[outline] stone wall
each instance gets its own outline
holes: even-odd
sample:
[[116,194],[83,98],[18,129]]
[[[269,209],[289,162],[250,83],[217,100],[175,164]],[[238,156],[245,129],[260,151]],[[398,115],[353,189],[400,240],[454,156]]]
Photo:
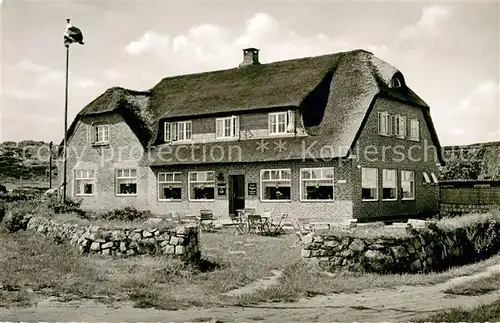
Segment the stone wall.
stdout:
[[108,229],[97,226],[93,226],[83,227],[76,224],[62,223],[58,223],[45,217],[39,216],[32,216],[27,224],[27,230],[32,230],[58,241],[65,242],[77,246],[80,253],[84,254],[88,253],[123,257],[146,254],[151,255],[165,255],[191,262],[197,261],[200,256],[198,234],[198,228],[195,226],[181,226],[174,229],[168,228],[142,229]]
[[444,203],[440,203],[440,214],[443,216],[447,216],[460,215],[470,213],[487,213],[495,209],[500,209],[500,205],[495,205],[473,204],[458,204]]
[[500,220],[496,219],[473,224],[468,227],[451,230],[446,230],[438,228],[435,223],[429,223],[426,228],[416,230],[408,226],[407,233],[395,237],[383,236],[365,238],[360,238],[352,232],[326,232],[314,234],[302,251],[302,256],[308,260],[316,262],[324,269],[330,271],[345,269],[354,271],[384,273],[410,273],[436,271],[443,270],[452,266],[462,265],[486,258],[495,254],[500,250]]

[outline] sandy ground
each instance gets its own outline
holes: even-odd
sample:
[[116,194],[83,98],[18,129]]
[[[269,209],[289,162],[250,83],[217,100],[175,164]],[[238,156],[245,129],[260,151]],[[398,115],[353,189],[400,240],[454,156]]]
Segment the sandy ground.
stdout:
[[487,276],[494,272],[500,272],[500,265],[494,265],[484,272],[476,275],[455,278],[445,283],[431,286],[422,286],[416,287],[406,286],[394,289],[382,290],[370,290],[357,294],[340,294],[303,299],[293,303],[275,303],[261,304],[249,307],[227,307],[203,309],[199,308],[191,308],[186,310],[166,311],[133,308],[132,304],[128,303],[116,304],[112,307],[90,301],[80,301],[61,303],[49,299],[45,301],[38,303],[37,307],[23,308],[0,309],[0,321],[79,321],[122,322],[126,321],[159,322],[202,322],[206,321],[239,322],[257,321],[274,322],[330,322],[337,321],[346,322],[361,321],[365,322],[374,321],[397,322],[408,321],[420,316],[426,317],[434,311],[454,307],[472,308],[480,304],[491,303],[500,298],[500,291],[480,296],[451,296],[442,292],[452,285]]

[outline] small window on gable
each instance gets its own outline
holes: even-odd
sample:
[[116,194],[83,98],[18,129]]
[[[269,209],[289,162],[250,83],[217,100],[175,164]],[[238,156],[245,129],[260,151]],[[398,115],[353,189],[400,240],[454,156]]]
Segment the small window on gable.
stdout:
[[423,176],[424,182],[430,184],[428,183],[432,183],[431,182],[430,178],[427,172],[423,172]]
[[439,182],[437,177],[435,173],[433,172],[431,172],[431,176],[434,184],[438,184]]
[[397,77],[393,77],[393,79],[391,81],[391,87],[394,88],[401,88],[402,86],[402,81]]

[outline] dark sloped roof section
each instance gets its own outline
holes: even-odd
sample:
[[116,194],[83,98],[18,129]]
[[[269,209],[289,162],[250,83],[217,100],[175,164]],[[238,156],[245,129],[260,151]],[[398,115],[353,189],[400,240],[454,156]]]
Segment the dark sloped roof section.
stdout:
[[[149,113],[149,91],[138,91],[130,90],[118,87],[114,87],[109,89],[92,101],[79,112],[71,124],[68,129],[68,141],[69,141],[82,117],[87,116],[98,115],[115,112],[120,113],[139,139],[141,143],[145,146],[149,141],[156,125],[155,117]],[[62,154],[64,141],[62,141],[59,147],[58,155]]]

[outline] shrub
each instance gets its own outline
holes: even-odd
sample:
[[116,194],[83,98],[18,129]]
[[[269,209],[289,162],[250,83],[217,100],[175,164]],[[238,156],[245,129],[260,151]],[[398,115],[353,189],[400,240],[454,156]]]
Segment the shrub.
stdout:
[[46,202],[47,207],[55,213],[60,214],[74,212],[80,215],[81,215],[85,212],[80,208],[82,201],[83,200],[78,200],[66,199],[66,202],[54,195],[49,197]]
[[30,217],[40,206],[40,202],[36,200],[29,200],[25,201],[19,201],[11,203],[7,209],[4,217],[2,222],[4,227],[10,232],[15,232],[21,230],[25,230],[27,226]]
[[101,217],[106,220],[130,221],[138,220],[147,218],[150,214],[150,212],[148,211],[140,211],[133,207],[128,206],[120,209],[116,209],[102,214]]
[[6,211],[6,203],[0,200],[0,223],[1,223],[5,215]]

